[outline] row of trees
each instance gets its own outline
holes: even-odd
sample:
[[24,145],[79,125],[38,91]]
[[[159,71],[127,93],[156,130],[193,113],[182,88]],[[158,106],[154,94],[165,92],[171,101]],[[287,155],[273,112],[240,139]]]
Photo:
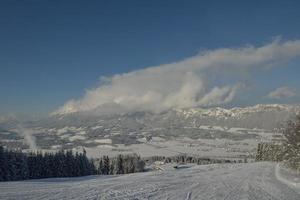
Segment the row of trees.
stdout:
[[20,151],[9,151],[0,146],[0,181],[11,181],[42,178],[63,177],[73,177],[98,174],[104,175],[113,174],[124,174],[137,172],[141,172],[144,170],[145,162],[137,155],[125,155],[127,156],[120,155],[114,158],[110,158],[107,156],[103,156],[96,164],[94,160],[89,160],[86,155],[86,152],[80,153],[76,152],[75,154],[71,151],[61,151],[54,153],[46,153],[38,152],[26,154]]
[[286,123],[286,125],[282,130],[282,136],[283,136],[281,140],[270,143],[259,143],[258,146],[257,150],[256,159],[258,161],[282,161],[289,167],[297,170],[300,171],[300,114],[298,114],[294,119],[290,120]]
[[194,163],[200,165],[210,164],[221,163],[237,163],[248,162],[247,158],[241,159],[231,159],[233,160],[227,159],[221,159],[207,158],[196,156],[190,156],[185,154],[182,154],[178,155],[169,157],[161,156],[153,156],[147,159],[147,162],[152,163],[156,161],[162,161],[165,163]]
[[283,142],[283,159],[285,163],[287,166],[297,170],[300,171],[300,112],[295,118],[295,119],[288,121],[287,125],[283,132],[284,139]]
[[94,163],[88,159],[85,152],[73,154],[72,151],[61,151],[54,153],[44,153],[39,152],[26,154],[19,151],[12,151],[6,150],[0,146],[0,181],[10,181],[32,179],[42,178],[61,177],[69,177],[82,176],[87,175],[96,174],[96,169]]
[[283,145],[281,144],[272,143],[266,142],[262,142],[258,144],[255,160],[258,161],[272,161],[279,162],[283,160]]
[[99,161],[98,170],[98,174],[102,175],[115,174],[126,174],[131,173],[140,172],[144,171],[145,163],[138,155],[134,154],[132,155],[119,155],[116,157],[111,159],[107,156],[103,156]]

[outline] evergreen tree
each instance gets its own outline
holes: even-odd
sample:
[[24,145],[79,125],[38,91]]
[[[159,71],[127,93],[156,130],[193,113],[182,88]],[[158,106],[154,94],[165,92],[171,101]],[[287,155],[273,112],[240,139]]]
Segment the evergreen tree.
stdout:
[[103,156],[103,169],[102,174],[104,175],[108,175],[110,170],[110,161],[108,156]]
[[101,175],[103,175],[103,169],[104,167],[102,158],[100,158],[98,170],[98,174]]
[[6,181],[8,180],[7,173],[8,175],[7,154],[6,152],[2,146],[0,146],[0,181]]
[[122,155],[119,155],[117,158],[115,165],[115,174],[124,174],[124,164],[123,160],[124,160]]
[[116,160],[114,159],[113,158],[110,162],[109,174],[111,175],[116,174],[115,170],[116,164]]
[[128,165],[127,169],[128,167],[128,172],[126,173],[134,173],[135,171],[134,159],[136,158],[132,157],[129,157],[128,160],[128,164],[126,165]]
[[8,152],[7,156],[8,170],[8,180],[15,181],[13,180],[17,180],[17,176],[16,161],[15,153],[11,152]]
[[283,137],[284,135],[283,142],[283,147],[284,145],[283,152],[284,152],[282,156],[286,164],[290,167],[297,170],[300,170],[300,113],[298,113],[298,114],[294,119],[287,122],[287,125],[283,132]]
[[74,158],[73,154],[71,150],[70,150],[66,152],[66,156],[65,157],[66,161],[66,165],[65,168],[66,166],[65,174],[68,178],[69,177],[75,176],[75,172],[74,167],[73,169],[75,163],[74,162]]
[[28,178],[28,171],[27,160],[27,156],[21,152],[17,152],[14,154],[15,158],[15,167],[16,173],[15,171],[16,179],[17,180],[24,180]]

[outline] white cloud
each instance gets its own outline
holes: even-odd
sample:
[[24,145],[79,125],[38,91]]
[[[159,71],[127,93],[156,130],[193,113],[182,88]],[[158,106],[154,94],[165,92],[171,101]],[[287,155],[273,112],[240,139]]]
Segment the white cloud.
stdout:
[[239,88],[240,88],[239,85],[236,85],[232,87],[226,86],[221,88],[217,87],[215,87],[200,100],[199,104],[201,105],[208,106],[212,106],[227,103],[231,102],[234,98]]
[[[244,81],[241,75],[251,70],[268,69],[284,61],[287,61],[300,55],[300,40],[288,41],[283,42],[278,39],[270,43],[261,47],[248,46],[241,48],[234,49],[230,48],[225,48],[207,51],[181,61],[147,68],[122,74],[117,74],[111,77],[102,77],[100,85],[93,89],[88,90],[84,96],[77,100],[70,100],[54,112],[54,114],[96,110],[101,111],[143,111],[148,110],[157,112],[171,108],[181,108],[197,106],[212,106],[224,104],[233,100],[240,88],[241,83]],[[227,75],[234,76],[239,80],[222,84],[218,84],[214,81]]]
[[283,99],[294,97],[296,94],[296,92],[288,87],[280,87],[276,89],[268,94],[268,96],[269,98],[278,100]]

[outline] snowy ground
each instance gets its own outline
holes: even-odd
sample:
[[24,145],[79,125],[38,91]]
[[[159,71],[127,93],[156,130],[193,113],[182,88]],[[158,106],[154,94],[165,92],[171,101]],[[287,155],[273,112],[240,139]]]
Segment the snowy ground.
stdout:
[[0,199],[94,199],[173,199],[201,199],[206,200],[210,199],[231,200],[255,199],[264,200],[270,199],[279,200],[300,200],[300,188],[292,184],[285,184],[290,182],[283,177],[288,177],[286,173],[278,179],[280,171],[274,163],[262,162],[264,163],[236,164],[213,165],[199,166],[190,166],[180,169],[173,169],[171,165],[165,166],[165,171],[155,171],[118,176],[92,176],[77,178],[63,178],[16,182],[4,182],[0,183]]
[[[185,137],[177,138],[175,139],[165,140],[159,137],[155,137],[149,142],[145,141],[145,139],[140,139],[140,144],[125,145],[123,144],[102,144],[95,147],[86,147],[87,154],[89,157],[98,158],[99,156],[108,155],[112,157],[121,154],[128,154],[137,153],[143,157],[160,156],[174,156],[180,154],[186,154],[195,156],[206,157],[237,157],[247,157],[252,154],[256,153],[257,143],[261,142],[253,139],[247,139],[240,141],[236,141],[225,139],[200,139],[196,140]],[[78,147],[73,149],[74,151],[78,151],[82,150],[82,147]]]

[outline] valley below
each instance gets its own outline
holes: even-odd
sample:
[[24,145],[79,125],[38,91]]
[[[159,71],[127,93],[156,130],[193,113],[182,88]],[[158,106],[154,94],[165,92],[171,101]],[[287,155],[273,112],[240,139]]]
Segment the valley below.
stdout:
[[197,108],[170,110],[162,113],[140,112],[119,114],[103,115],[93,115],[90,113],[78,113],[55,115],[45,118],[37,120],[23,120],[9,119],[0,121],[0,144],[9,148],[17,148],[26,151],[36,150],[49,151],[67,150],[79,151],[86,150],[89,157],[98,157],[104,155],[115,156],[119,154],[126,154],[137,153],[143,157],[156,156],[171,156],[179,154],[186,154],[195,156],[210,157],[250,157],[255,153],[258,142],[268,142],[272,140],[280,138],[279,130],[287,119],[291,118],[299,106],[269,104],[271,105],[258,105],[251,107],[226,109],[222,108],[213,108],[207,109]]

